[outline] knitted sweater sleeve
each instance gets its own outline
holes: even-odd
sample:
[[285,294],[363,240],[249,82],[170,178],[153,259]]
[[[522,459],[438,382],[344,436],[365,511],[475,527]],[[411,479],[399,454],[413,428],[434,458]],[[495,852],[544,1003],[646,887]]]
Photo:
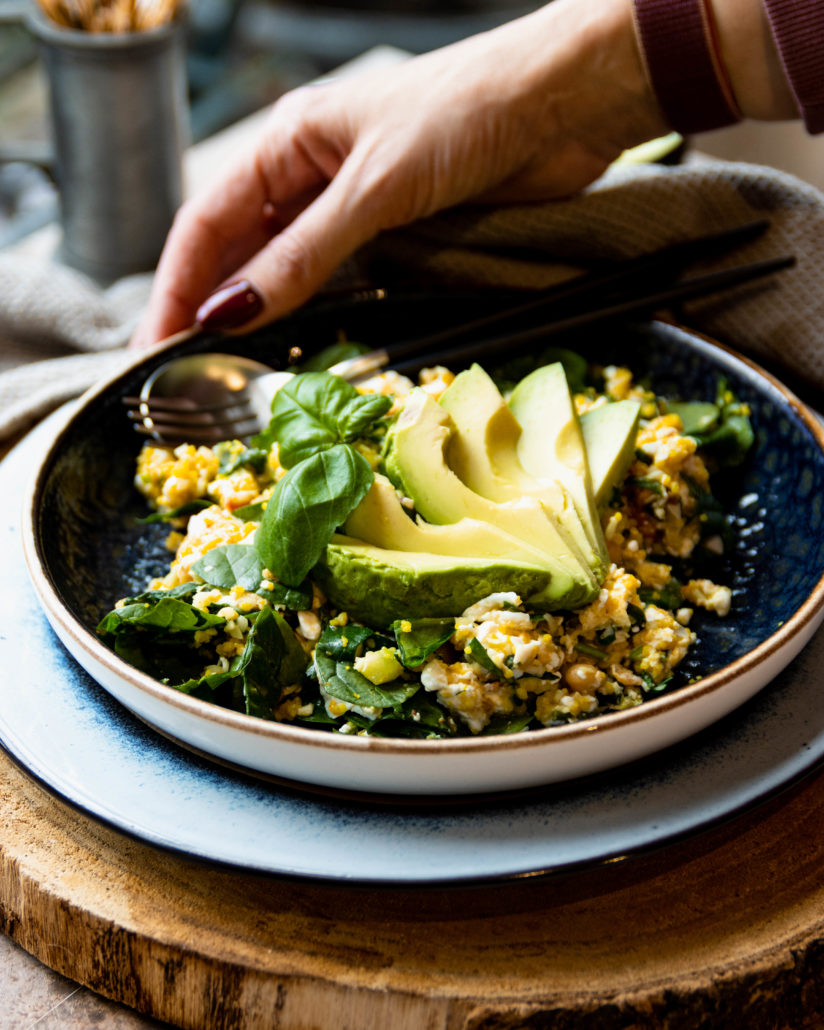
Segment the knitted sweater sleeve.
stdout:
[[824,0],[764,0],[767,14],[787,78],[797,102],[806,127],[810,133],[824,133]]

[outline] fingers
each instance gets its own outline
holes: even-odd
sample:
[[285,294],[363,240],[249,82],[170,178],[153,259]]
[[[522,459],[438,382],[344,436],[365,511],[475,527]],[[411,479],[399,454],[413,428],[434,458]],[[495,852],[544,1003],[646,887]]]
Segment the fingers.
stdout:
[[196,315],[199,324],[211,331],[250,330],[292,311],[314,295],[350,255],[363,243],[376,234],[380,227],[380,210],[364,203],[352,181],[354,177],[344,166],[332,182],[281,231],[233,274],[231,283],[213,293],[199,308]]
[[[198,308],[206,298],[286,225],[315,197],[324,180],[324,173],[305,156],[284,119],[274,117],[271,129],[250,152],[241,156],[213,187],[184,205],[176,217],[157,268],[146,316],[130,344],[134,347],[146,347],[194,323]],[[280,154],[274,169],[269,166],[273,148]]]

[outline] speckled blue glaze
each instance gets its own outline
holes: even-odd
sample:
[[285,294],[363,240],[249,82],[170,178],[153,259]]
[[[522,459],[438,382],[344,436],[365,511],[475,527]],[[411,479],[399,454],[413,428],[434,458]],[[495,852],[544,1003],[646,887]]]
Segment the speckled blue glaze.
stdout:
[[763,376],[713,344],[673,326],[657,324],[654,329],[640,328],[611,339],[589,347],[590,355],[606,362],[621,354],[621,363],[648,377],[659,394],[686,399],[714,400],[718,378],[723,378],[738,398],[750,406],[756,439],[752,452],[741,469],[723,473],[726,480],[714,481],[714,487],[733,517],[737,550],[726,559],[727,570],[716,578],[733,586],[733,617],[719,621],[698,613],[693,625],[700,633],[700,646],[680,669],[685,674],[706,674],[747,653],[788,620],[815,586],[824,568],[824,462],[819,446],[802,417]]
[[[206,859],[270,873],[351,882],[426,884],[495,880],[541,871],[559,871],[632,853],[715,822],[789,784],[824,757],[824,708],[819,701],[824,660],[824,633],[819,632],[801,656],[752,701],[706,731],[651,758],[589,779],[492,801],[461,799],[459,806],[380,804],[304,793],[228,771],[181,748],[148,729],[108,696],[63,650],[40,611],[20,553],[18,520],[23,484],[56,431],[52,417],[0,465],[0,487],[6,500],[2,525],[4,589],[0,594],[0,742],[33,775],[81,810],[149,843]],[[702,633],[720,662],[748,648],[747,634],[767,633],[792,611],[793,597],[821,573],[821,458],[780,394],[764,399],[763,388],[755,419],[760,443],[757,461],[745,470],[740,513],[748,554],[740,555],[739,612],[731,632]],[[645,344],[637,355],[686,395],[711,396],[714,388],[697,358],[679,352],[677,335],[657,347]],[[55,545],[68,563],[65,589],[88,620],[95,569],[77,563],[76,542],[57,533]],[[96,490],[94,505],[73,505],[72,518],[97,519],[96,508],[118,502],[104,490]],[[131,564],[144,560],[128,534],[105,546]],[[767,561],[780,561],[784,581],[748,597],[745,590],[779,576],[759,577]],[[738,368],[730,384],[743,399],[757,401],[755,382]],[[809,497],[810,526],[799,525],[792,501],[797,496]],[[789,445],[802,460],[790,461]]]

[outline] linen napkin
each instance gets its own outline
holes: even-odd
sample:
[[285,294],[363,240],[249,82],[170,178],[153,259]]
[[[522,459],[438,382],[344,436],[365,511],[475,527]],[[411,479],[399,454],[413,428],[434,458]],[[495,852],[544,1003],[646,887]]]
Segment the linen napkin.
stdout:
[[814,187],[773,168],[693,157],[680,166],[614,165],[593,187],[563,202],[494,208],[460,207],[381,237],[368,250],[373,278],[426,281],[466,286],[545,287],[579,270],[648,252],[677,241],[759,219],[770,220],[766,235],[726,256],[694,266],[696,272],[788,254],[796,256],[796,266],[777,275],[684,305],[682,321],[754,358],[787,380],[788,384],[814,398],[824,390],[824,195]]
[[[796,256],[797,266],[774,277],[687,305],[683,319],[687,324],[725,342],[781,373],[791,384],[824,393],[824,259],[819,255],[824,233],[824,194],[795,178],[772,168],[693,157],[681,166],[615,165],[597,182],[578,196],[559,202],[492,207],[462,206],[383,235],[361,250],[356,263],[379,285],[391,283],[540,288],[586,269],[718,229],[765,217],[772,223],[767,234],[731,255],[705,264],[704,269],[790,253]],[[148,297],[150,276],[134,276],[104,290],[79,273],[53,262],[24,263],[0,252],[0,440],[19,432],[55,407],[112,373],[135,356],[124,349]]]
[[19,433],[65,401],[72,399],[135,357],[124,349],[147,301],[151,282],[151,275],[131,276],[104,290],[88,277],[52,260],[23,261],[11,252],[0,252],[0,442]]

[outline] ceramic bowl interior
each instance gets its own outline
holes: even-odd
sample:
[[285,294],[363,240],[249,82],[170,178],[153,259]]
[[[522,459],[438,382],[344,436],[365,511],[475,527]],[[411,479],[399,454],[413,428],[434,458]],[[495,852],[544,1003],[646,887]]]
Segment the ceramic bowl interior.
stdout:
[[[677,326],[656,322],[622,326],[605,326],[552,342],[577,349],[593,362],[625,364],[662,394],[713,400],[720,377],[751,409],[757,444],[744,464],[726,475],[716,490],[735,519],[736,546],[712,576],[733,587],[733,609],[728,618],[695,616],[699,642],[679,669],[681,683],[725,669],[780,633],[786,639],[801,608],[805,625],[818,616],[824,600],[824,455],[818,422],[786,390],[750,363]],[[32,532],[37,565],[66,618],[90,633],[118,598],[141,591],[149,577],[163,573],[171,557],[164,546],[167,528],[138,524],[146,504],[132,485],[135,457],[142,443],[128,422],[120,397],[137,392],[146,375],[171,352],[146,358],[100,388],[82,404],[46,457],[34,492]],[[341,337],[375,346],[433,331],[478,314],[485,304],[501,303],[499,298],[429,294],[370,296],[317,304],[261,332],[229,339],[201,338],[177,344],[175,351],[212,350],[233,351],[284,368],[298,347],[306,357]],[[646,719],[668,701],[666,697],[642,705]],[[288,728],[292,739],[317,736],[317,731]],[[551,744],[554,729],[530,734]],[[410,742],[380,742],[384,750],[409,746]],[[205,710],[214,707],[187,697],[186,702]],[[504,360],[483,362],[490,371]],[[449,741],[438,743],[441,751],[450,749]],[[465,749],[473,740],[453,742]],[[257,721],[238,715],[240,723]]]

